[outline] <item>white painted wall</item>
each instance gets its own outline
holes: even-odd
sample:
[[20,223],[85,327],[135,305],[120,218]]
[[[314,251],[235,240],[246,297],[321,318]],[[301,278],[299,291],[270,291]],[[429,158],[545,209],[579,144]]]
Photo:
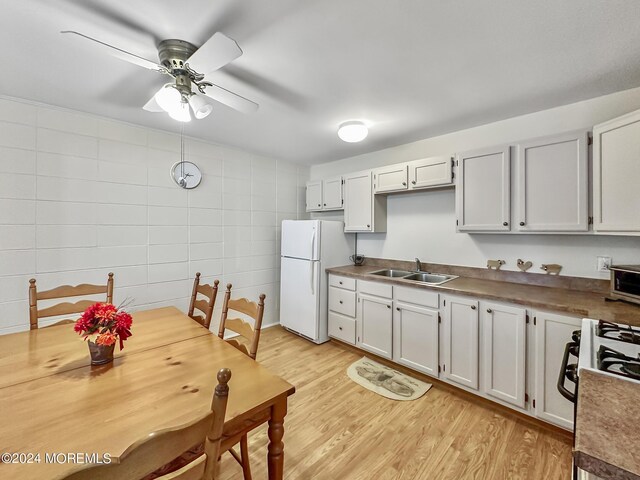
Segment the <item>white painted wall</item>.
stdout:
[[[202,184],[195,190],[185,191],[176,186],[169,177],[169,168],[180,158],[180,136],[75,112],[6,98],[0,100],[0,334],[28,329],[28,278],[35,277],[41,290],[64,284],[104,283],[109,270],[115,273],[115,302],[132,299],[132,310],[173,304],[186,311],[195,272],[201,271],[206,282],[218,277],[222,286],[231,281],[236,295],[257,298],[260,292],[266,294],[265,324],[278,322],[279,272],[279,226],[282,220],[305,216],[303,195],[308,169],[288,162],[255,156],[246,152],[186,138],[186,159],[199,165],[203,173]],[[222,298],[220,294],[213,324],[217,324]]]
[[[454,190],[445,190],[388,196],[388,226],[386,234],[359,234],[358,239],[359,252],[368,256],[408,260],[418,257],[423,261],[481,267],[485,267],[487,259],[506,259],[505,270],[517,270],[516,259],[531,260],[535,266],[531,271],[539,271],[540,263],[558,263],[564,266],[562,274],[605,279],[609,275],[596,272],[596,255],[612,256],[615,263],[640,263],[640,237],[628,237],[560,235],[497,235],[456,233]],[[449,154],[582,128],[590,128],[595,124],[640,108],[640,87],[618,93],[423,140],[375,152],[313,166],[309,178],[317,179],[435,155]],[[335,217],[335,213],[313,215],[320,218]],[[370,136],[376,135],[376,127],[372,126]]]

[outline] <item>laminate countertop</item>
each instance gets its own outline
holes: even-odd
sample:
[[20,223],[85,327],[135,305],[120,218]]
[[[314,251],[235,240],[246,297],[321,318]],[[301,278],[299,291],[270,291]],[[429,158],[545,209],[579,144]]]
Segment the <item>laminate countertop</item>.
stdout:
[[594,371],[580,370],[574,454],[575,463],[580,468],[605,479],[622,480],[640,480],[640,457],[638,453],[640,446],[639,424],[640,414],[640,383],[625,380]]
[[502,281],[491,279],[460,276],[441,285],[427,285],[408,280],[371,275],[371,272],[389,267],[385,265],[367,265],[359,266],[349,265],[325,269],[329,273],[364,280],[421,288],[448,294],[462,295],[516,304],[547,311],[563,312],[575,316],[640,326],[640,305],[617,301],[606,301],[604,293],[552,286],[546,286]]

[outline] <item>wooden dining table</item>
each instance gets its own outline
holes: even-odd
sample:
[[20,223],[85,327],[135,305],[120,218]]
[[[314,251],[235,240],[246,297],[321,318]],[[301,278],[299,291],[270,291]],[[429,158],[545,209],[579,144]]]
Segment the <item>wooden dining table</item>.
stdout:
[[91,366],[87,346],[68,324],[0,336],[0,454],[12,454],[9,460],[0,462],[0,479],[60,479],[85,466],[87,459],[105,459],[107,455],[115,462],[130,445],[153,432],[187,424],[209,412],[218,369],[225,367],[231,369],[230,391],[225,420],[225,434],[250,429],[268,421],[269,440],[267,459],[270,480],[282,480],[284,464],[284,418],[287,412],[287,398],[296,391],[294,386],[268,370],[173,307],[134,312],[132,334],[122,351],[116,350],[114,362],[103,366]]

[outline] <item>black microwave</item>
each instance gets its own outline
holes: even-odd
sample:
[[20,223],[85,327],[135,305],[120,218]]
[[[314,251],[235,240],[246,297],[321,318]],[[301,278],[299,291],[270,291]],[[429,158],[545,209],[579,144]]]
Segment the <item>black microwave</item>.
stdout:
[[618,299],[640,304],[640,265],[619,265],[610,267],[611,275],[611,289],[610,293],[611,297]]

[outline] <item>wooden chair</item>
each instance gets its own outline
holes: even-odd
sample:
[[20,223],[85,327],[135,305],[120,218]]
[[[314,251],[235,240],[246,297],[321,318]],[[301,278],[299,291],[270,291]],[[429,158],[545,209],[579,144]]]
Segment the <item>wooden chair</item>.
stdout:
[[[37,291],[35,279],[29,279],[30,329],[32,330],[39,329],[38,320],[42,318],[80,313],[96,302],[91,300],[82,300],[75,303],[66,302],[58,304],[38,310],[38,301],[99,294],[106,293],[106,303],[113,303],[114,273],[108,273],[108,280],[106,285],[99,285],[83,284],[75,286],[64,285],[53,289],[41,292]],[[73,320],[62,320],[49,326],[69,323],[73,323]]]
[[187,450],[204,441],[204,452],[189,463],[178,470],[160,476],[152,475],[156,480],[215,480],[218,476],[220,448],[229,391],[228,382],[231,377],[231,370],[224,368],[217,373],[218,384],[215,389],[210,412],[203,417],[185,427],[165,430],[153,433],[129,447],[120,458],[120,463],[88,467],[70,475],[64,480],[141,480]]
[[[188,315],[190,317],[208,329],[210,326],[218,290],[219,280],[215,280],[212,286],[208,284],[200,284],[200,272],[196,272]],[[199,293],[208,299],[207,300],[197,299]],[[193,314],[196,309],[200,311],[203,315]]]
[[[249,348],[237,338],[231,338],[226,341],[250,357],[255,360],[259,341],[264,310],[264,301],[266,297],[263,293],[259,297],[259,303],[251,302],[245,298],[231,299],[232,284],[227,284],[218,336],[223,339],[226,330],[230,330],[249,342]],[[243,430],[231,435],[227,435],[223,440],[223,452],[228,450],[234,458],[242,467],[244,480],[251,480],[247,434],[249,430]],[[241,313],[254,320],[253,325],[239,318],[228,318],[229,310]],[[232,447],[240,442],[240,456]]]

